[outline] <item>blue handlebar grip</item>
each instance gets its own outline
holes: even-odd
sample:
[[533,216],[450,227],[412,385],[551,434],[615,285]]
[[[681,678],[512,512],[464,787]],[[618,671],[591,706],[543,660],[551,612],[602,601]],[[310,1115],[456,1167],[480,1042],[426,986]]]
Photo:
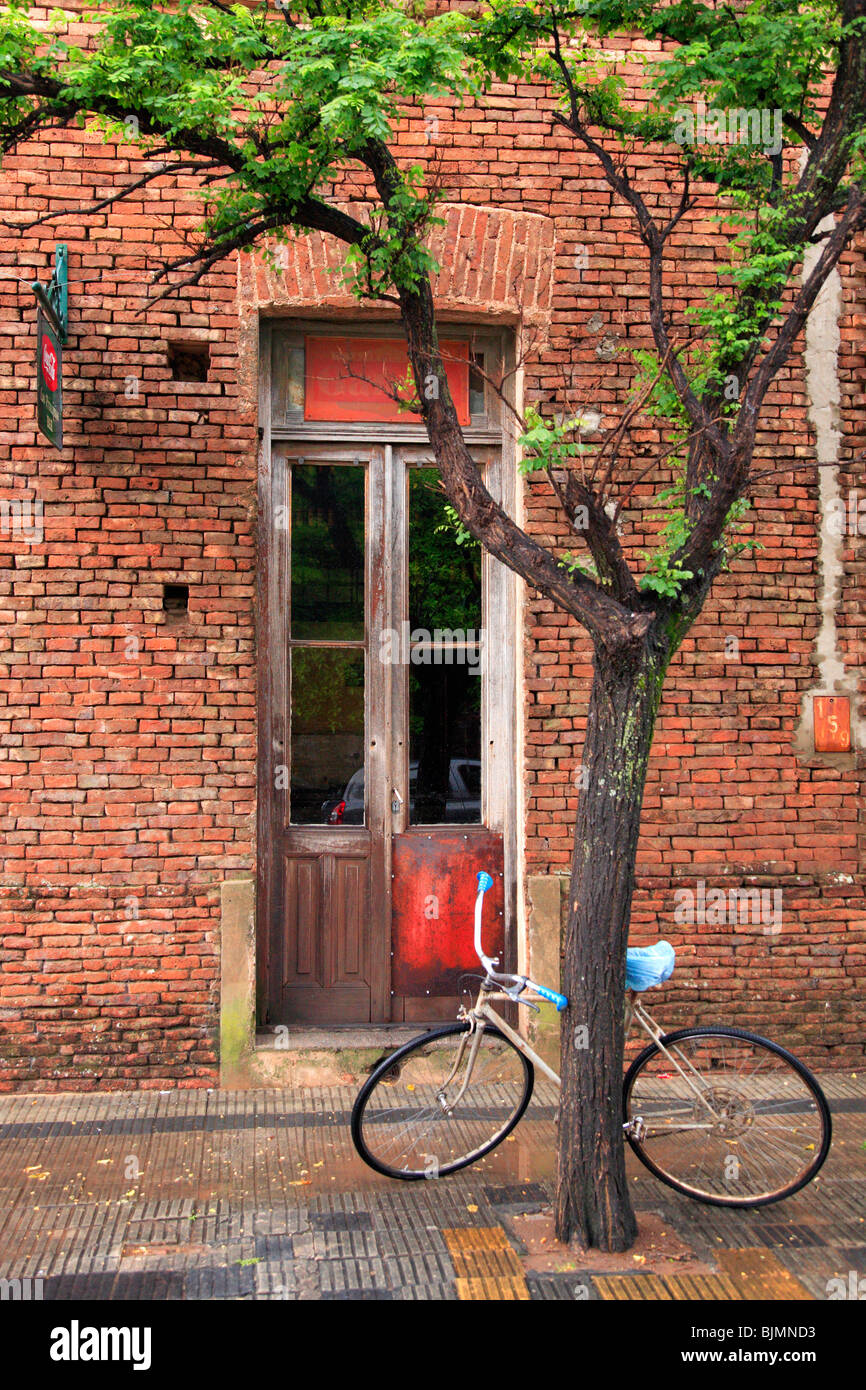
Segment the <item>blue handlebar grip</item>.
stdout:
[[545,987],[537,985],[533,985],[534,990],[538,995],[556,1005],[557,1012],[562,1012],[568,1005],[568,1001],[567,997]]
[[477,874],[478,892],[482,894],[493,886],[493,880],[489,873],[482,871]]

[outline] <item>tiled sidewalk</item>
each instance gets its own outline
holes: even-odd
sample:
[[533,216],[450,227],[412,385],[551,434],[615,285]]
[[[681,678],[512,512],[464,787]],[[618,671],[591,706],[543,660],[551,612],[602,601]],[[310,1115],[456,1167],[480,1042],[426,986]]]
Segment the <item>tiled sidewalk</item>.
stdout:
[[551,1200],[554,1162],[553,1096],[541,1086],[514,1137],[468,1172],[430,1183],[397,1184],[368,1171],[354,1153],[347,1129],[354,1089],[343,1087],[299,1091],[127,1093],[0,1097],[0,1278],[43,1281],[34,1287],[44,1299],[390,1299],[826,1298],[832,1289],[866,1287],[866,1078],[835,1072],[822,1078],[834,1113],[834,1144],[820,1179],[786,1202],[757,1212],[730,1212],[693,1203],[661,1185],[630,1158],[634,1204],[645,1222],[670,1232],[687,1254],[654,1269],[652,1257],[604,1257],[576,1266],[564,1251],[541,1260],[526,1233]]

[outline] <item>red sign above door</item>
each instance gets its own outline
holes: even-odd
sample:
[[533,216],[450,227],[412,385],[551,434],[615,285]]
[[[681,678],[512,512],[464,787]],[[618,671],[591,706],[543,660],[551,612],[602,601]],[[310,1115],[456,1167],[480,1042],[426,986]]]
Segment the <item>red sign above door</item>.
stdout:
[[[396,391],[401,399],[412,400],[414,392],[405,342],[401,339],[358,337],[307,336],[305,342],[305,372],[304,419],[312,421],[345,421],[418,423],[418,412],[402,410],[393,396]],[[461,424],[470,425],[468,342],[444,341],[440,345],[451,395]],[[429,389],[436,389],[435,378],[431,378]]]

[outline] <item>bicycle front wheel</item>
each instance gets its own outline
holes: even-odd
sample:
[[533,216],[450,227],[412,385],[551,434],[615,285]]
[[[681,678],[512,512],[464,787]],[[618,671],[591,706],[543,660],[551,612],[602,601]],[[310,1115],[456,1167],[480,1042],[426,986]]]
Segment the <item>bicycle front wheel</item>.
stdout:
[[780,1200],[799,1190],[815,1176],[825,1160],[831,1141],[831,1118],[824,1094],[811,1072],[785,1049],[770,1041],[730,1027],[699,1027],[671,1033],[646,1049],[632,1064],[623,1083],[626,1136],[636,1155],[663,1183],[706,1204],[742,1208],[760,1207]]
[[373,1169],[395,1179],[412,1180],[445,1176],[474,1163],[503,1141],[518,1123],[531,1097],[535,1070],[521,1052],[495,1027],[485,1024],[472,1033],[468,1022],[460,1022],[434,1029],[397,1050],[376,1068],[357,1095],[351,1118],[352,1139],[361,1158]]

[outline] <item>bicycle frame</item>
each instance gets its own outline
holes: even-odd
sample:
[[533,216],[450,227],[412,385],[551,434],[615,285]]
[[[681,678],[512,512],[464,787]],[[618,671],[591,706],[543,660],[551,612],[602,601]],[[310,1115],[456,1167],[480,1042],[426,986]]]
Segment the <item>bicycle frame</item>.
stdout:
[[[511,1027],[491,1005],[498,1003],[515,1002],[515,995],[495,988],[498,980],[490,973],[481,985],[475,1005],[469,1010],[462,1008],[459,1015],[474,1024],[458,1050],[453,1069],[443,1086],[447,1086],[459,1070],[467,1044],[471,1041],[472,1050],[460,1090],[451,1103],[451,1108],[459,1102],[470,1082],[480,1039],[486,1022],[492,1024],[537,1068],[557,1086],[561,1088],[561,1077],[535,1051],[524,1037]],[[630,1033],[633,1022],[637,1021],[715,1120],[720,1118],[707,1098],[700,1076],[687,1057],[676,1048],[676,1055],[662,1044],[663,1032],[641,1001],[636,991],[626,991],[626,1039]],[[692,1123],[682,1129],[702,1129],[711,1126]],[[535,999],[521,999],[520,1003],[535,1004]],[[527,980],[526,989],[533,989],[532,983]]]

